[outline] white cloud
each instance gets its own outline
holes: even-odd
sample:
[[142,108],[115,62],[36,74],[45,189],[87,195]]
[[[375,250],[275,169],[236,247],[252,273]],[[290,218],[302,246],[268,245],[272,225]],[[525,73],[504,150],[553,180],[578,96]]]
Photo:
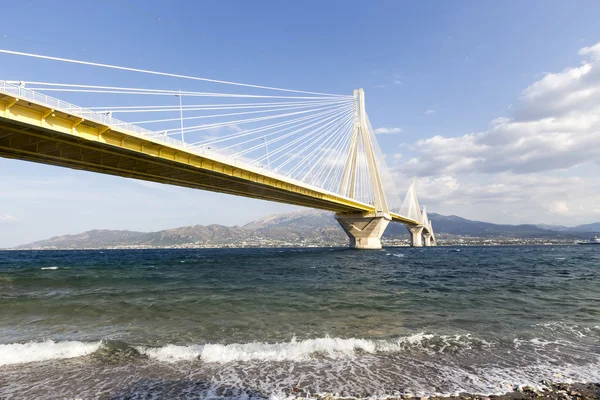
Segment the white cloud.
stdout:
[[569,207],[565,201],[557,201],[550,207],[550,211],[557,214],[562,215],[568,215],[570,211]]
[[600,75],[600,43],[580,50],[581,64],[556,72],[545,73],[522,91],[518,104],[514,103],[510,110],[510,117],[495,118],[485,129],[458,136],[433,136],[403,146],[405,156],[394,170],[399,182],[405,182],[412,177],[418,177],[418,191],[421,204],[427,204],[430,211],[499,223],[544,223],[573,225],[597,221],[600,213],[597,202],[600,197]]
[[393,159],[398,160],[403,158],[403,154],[401,153],[396,153],[394,154],[393,155]]
[[398,127],[381,127],[374,130],[375,135],[376,134],[387,134],[398,133],[402,132],[402,129]]
[[0,214],[0,223],[9,223],[18,221],[19,219],[15,216],[4,214]]
[[399,80],[397,79],[396,79],[397,80],[393,80],[393,83],[399,85],[403,83]]
[[418,141],[410,148],[418,154],[406,162],[403,167],[405,174],[426,176],[432,173],[469,173],[473,172],[490,173],[504,172],[525,173],[559,170],[581,165],[600,162],[600,58],[594,58],[600,51],[600,44],[580,50],[580,54],[587,56],[582,65],[555,73],[548,73],[523,91],[520,104],[512,118],[499,118],[491,122],[487,130],[456,137],[437,136]]
[[[417,180],[417,191],[420,203],[427,206],[430,211],[448,215],[453,214],[469,218],[499,223],[517,224],[522,223],[553,223],[571,225],[593,222],[590,216],[599,212],[593,193],[600,193],[600,183],[594,178],[583,178],[574,176],[558,177],[551,174],[528,174],[500,173],[493,175],[482,173],[447,175],[423,177]],[[402,187],[407,187],[408,183],[404,182]]]
[[578,54],[581,55],[586,56],[590,56],[591,61],[592,60],[596,60],[600,59],[600,42],[590,47],[585,47],[579,50]]
[[426,115],[430,115],[435,113],[435,110],[431,109],[427,110],[425,112]]

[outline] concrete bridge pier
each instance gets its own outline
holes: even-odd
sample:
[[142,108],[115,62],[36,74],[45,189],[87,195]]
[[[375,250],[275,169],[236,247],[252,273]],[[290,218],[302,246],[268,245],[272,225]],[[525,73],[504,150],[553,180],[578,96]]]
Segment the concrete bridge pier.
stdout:
[[357,249],[382,249],[381,238],[386,228],[391,220],[390,214],[378,213],[376,215],[350,214],[352,215],[342,214],[337,214],[334,216],[348,236],[350,241],[350,248]]
[[423,238],[424,246],[429,247],[429,246],[433,246],[432,238],[432,234],[429,232],[425,232],[422,234]]
[[408,230],[411,236],[411,246],[414,247],[422,247],[423,245],[422,234],[423,230],[423,226],[407,226],[407,230]]

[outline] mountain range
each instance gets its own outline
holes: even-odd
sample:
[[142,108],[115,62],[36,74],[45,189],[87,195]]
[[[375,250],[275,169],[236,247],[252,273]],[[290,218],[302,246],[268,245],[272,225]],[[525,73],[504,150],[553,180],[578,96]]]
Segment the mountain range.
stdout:
[[[78,234],[58,236],[16,247],[16,249],[72,249],[128,247],[208,247],[215,246],[219,247],[319,245],[344,245],[347,241],[346,236],[333,217],[333,213],[311,210],[298,212],[268,216],[241,226],[228,227],[221,225],[196,225],[151,232],[141,232],[121,230],[92,230]],[[512,238],[549,238],[582,239],[600,231],[600,223],[589,224],[572,227],[541,225],[504,225],[470,220],[456,216],[447,216],[431,213],[429,215],[438,239],[445,237]],[[402,224],[389,224],[383,239],[409,239],[405,228]]]

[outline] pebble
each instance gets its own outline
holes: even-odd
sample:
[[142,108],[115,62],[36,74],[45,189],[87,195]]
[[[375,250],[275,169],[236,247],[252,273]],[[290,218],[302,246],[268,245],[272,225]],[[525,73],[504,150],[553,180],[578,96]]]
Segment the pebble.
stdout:
[[[402,394],[396,390],[385,390],[385,397],[379,397],[380,399],[391,400],[532,400],[536,399],[545,400],[600,400],[600,383],[575,384],[571,385],[567,384],[552,383],[547,381],[539,381],[543,387],[538,389],[531,386],[508,385],[508,390],[512,388],[513,392],[502,395],[479,396],[466,393],[458,394],[450,394],[445,397],[440,397],[440,393],[435,393],[430,396],[418,395],[407,393]],[[361,400],[368,400],[367,393],[355,393],[344,391],[336,393],[312,394],[309,391],[294,387],[290,391],[298,394],[297,400],[305,400],[311,397],[317,400]]]

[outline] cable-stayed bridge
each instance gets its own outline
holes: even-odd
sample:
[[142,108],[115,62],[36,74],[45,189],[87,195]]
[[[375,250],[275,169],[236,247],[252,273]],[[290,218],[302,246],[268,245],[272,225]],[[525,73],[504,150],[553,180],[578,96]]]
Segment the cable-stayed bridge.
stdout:
[[[367,115],[363,89],[354,90],[353,95],[339,95],[237,83],[1,50],[5,54],[26,56],[47,61],[113,70],[130,74],[145,74],[175,81],[208,84],[236,89],[227,92],[172,89],[173,83],[161,84],[160,88],[31,81],[0,81],[0,156],[114,175],[333,211],[337,220],[349,237],[351,248],[381,248],[381,237],[388,224],[393,221],[406,224],[413,246],[436,245],[435,235],[425,208],[421,210],[413,182],[403,200],[399,197]],[[92,105],[81,107],[53,97],[55,91]]]

